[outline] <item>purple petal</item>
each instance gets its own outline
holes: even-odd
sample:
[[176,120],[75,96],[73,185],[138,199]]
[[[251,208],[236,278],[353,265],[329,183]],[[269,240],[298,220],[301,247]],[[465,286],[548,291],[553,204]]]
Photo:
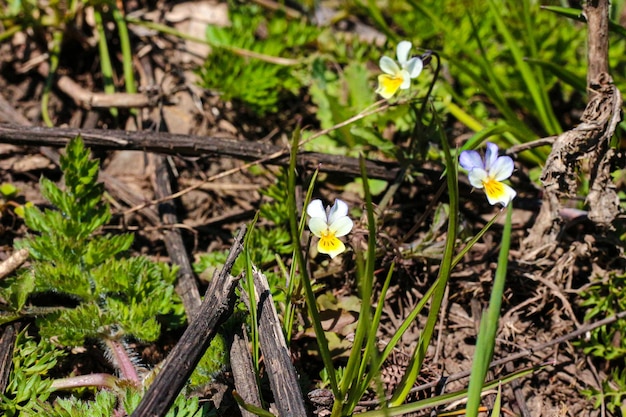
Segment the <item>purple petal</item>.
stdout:
[[459,159],[460,164],[465,170],[470,171],[476,168],[485,169],[484,164],[480,155],[477,151],[471,150],[461,152]]
[[498,146],[492,143],[487,142],[486,147],[487,145],[487,147],[485,155],[485,168],[489,173],[491,169],[491,168],[495,163],[498,157]]

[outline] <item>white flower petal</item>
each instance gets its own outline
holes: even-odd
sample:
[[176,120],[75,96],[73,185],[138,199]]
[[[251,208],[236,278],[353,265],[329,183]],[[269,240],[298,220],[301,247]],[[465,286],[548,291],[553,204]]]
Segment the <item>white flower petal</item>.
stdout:
[[461,152],[459,159],[460,164],[465,170],[470,171],[476,168],[485,169],[484,164],[482,159],[480,155],[477,151],[471,150]]
[[487,172],[481,168],[475,168],[471,170],[470,170],[468,174],[468,178],[472,186],[480,189],[484,187],[484,186],[483,182],[488,176]]
[[352,230],[353,226],[353,221],[349,217],[345,216],[344,217],[340,217],[335,220],[330,224],[329,229],[331,233],[338,237],[344,236],[348,234]]
[[307,213],[310,217],[315,218],[321,218],[325,221],[327,220],[327,216],[321,200],[320,199],[316,199],[311,201],[307,207]]
[[409,53],[412,46],[411,42],[407,41],[401,41],[397,46],[397,58],[400,65],[404,67],[406,64],[408,60]]
[[394,76],[400,71],[400,68],[396,62],[392,59],[386,56],[384,56],[380,59],[379,63],[380,69],[385,73]]
[[512,158],[506,156],[502,156],[497,158],[495,162],[491,166],[489,173],[495,180],[501,181],[509,178],[514,170],[514,164]]
[[486,144],[487,148],[485,154],[485,168],[489,173],[491,170],[491,168],[495,163],[498,158],[498,146],[492,143],[487,142],[489,143]]
[[320,237],[321,237],[323,232],[326,232],[328,228],[328,224],[326,222],[324,218],[316,217],[311,217],[308,224],[310,230],[315,236]]
[[423,63],[421,59],[417,57],[412,57],[408,62],[405,67],[411,79],[412,78],[416,78],[421,72],[423,68]]
[[335,222],[339,218],[347,216],[348,212],[348,206],[343,200],[337,199],[336,200],[330,211],[328,218],[328,223],[331,224]]
[[506,207],[512,200],[516,195],[516,191],[508,185],[501,183],[502,188],[502,192],[496,195],[491,195],[488,193],[486,193],[488,201],[492,205],[499,203]]
[[406,89],[410,88],[411,82],[410,76],[408,72],[406,70],[402,70],[401,72],[402,82],[400,86],[400,89]]

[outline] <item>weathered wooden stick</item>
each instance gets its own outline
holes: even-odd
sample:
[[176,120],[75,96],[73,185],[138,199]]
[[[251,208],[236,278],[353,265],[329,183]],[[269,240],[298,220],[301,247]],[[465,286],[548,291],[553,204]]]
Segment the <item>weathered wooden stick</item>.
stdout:
[[[247,339],[245,325],[242,325],[232,336],[230,351],[230,363],[236,390],[245,403],[253,405],[258,407],[262,407],[262,405],[252,360]],[[242,417],[254,417],[256,415],[239,406]]]
[[[227,138],[173,134],[161,132],[81,129],[71,128],[53,128],[0,124],[0,143],[31,146],[49,146],[64,147],[68,141],[80,134],[88,147],[112,150],[140,150],[173,155],[214,158],[229,157],[248,161],[263,160],[269,164],[288,166],[289,158],[289,149],[261,142],[246,141]],[[298,165],[315,169],[319,167],[321,171],[353,176],[360,176],[359,160],[356,158],[312,152],[299,152]],[[395,180],[400,168],[397,163],[390,163],[368,160],[366,166],[369,178]],[[433,173],[433,178],[437,179],[441,172]]]
[[133,413],[131,417],[164,417],[203,355],[217,331],[218,326],[226,320],[230,314],[234,303],[234,292],[238,279],[229,274],[236,259],[243,249],[243,241],[247,227],[242,226],[232,246],[228,257],[220,273],[212,279],[206,292],[204,299],[197,316],[191,322],[179,341],[167,357],[163,367]]
[[23,326],[21,322],[7,324],[0,328],[2,332],[0,336],[0,393],[4,393],[9,381],[10,372],[13,368],[13,353],[17,336]]
[[267,278],[255,268],[253,272],[256,294],[256,304],[258,312],[259,341],[272,392],[274,396],[275,403],[280,417],[303,417],[307,416],[304,400],[297,375],[291,359],[290,351],[287,346],[271,294]]
[[[194,319],[201,304],[201,299],[196,281],[196,278],[179,229],[177,228],[163,230],[164,240],[172,263],[179,266],[178,277],[176,284],[176,291],[182,299],[189,322]],[[171,177],[165,156],[154,155],[153,157],[155,164],[155,197],[159,199],[166,197],[172,194],[172,187],[170,181]],[[178,223],[175,202],[170,200],[166,200],[158,205],[158,210],[164,225],[173,225]]]

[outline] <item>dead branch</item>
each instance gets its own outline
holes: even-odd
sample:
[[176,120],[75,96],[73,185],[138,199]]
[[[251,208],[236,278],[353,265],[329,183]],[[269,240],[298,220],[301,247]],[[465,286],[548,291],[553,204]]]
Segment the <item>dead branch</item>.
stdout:
[[295,369],[291,360],[291,355],[284,336],[267,280],[264,274],[255,268],[253,272],[255,288],[256,305],[258,310],[259,342],[264,358],[271,389],[273,393],[279,417],[302,416],[307,416],[302,393]]
[[[71,138],[81,135],[86,145],[93,148],[111,150],[141,150],[158,153],[194,157],[217,158],[229,157],[248,161],[263,160],[270,164],[285,166],[289,164],[289,149],[261,142],[238,140],[231,138],[185,135],[156,132],[133,132],[129,131],[64,128],[51,128],[0,124],[0,142],[28,146],[47,146],[64,147]],[[319,167],[320,171],[355,177],[360,176],[359,160],[356,158],[311,152],[300,152],[298,156],[298,165],[307,169],[315,169]],[[372,178],[394,181],[400,169],[397,163],[389,163],[378,161],[366,160],[367,175]],[[420,172],[436,180],[441,173],[420,168]]]
[[[249,348],[246,325],[242,324],[235,332],[229,340],[230,342],[230,363],[236,390],[246,404],[250,404],[259,407],[263,407],[259,393],[259,388],[256,382],[257,381]],[[254,414],[246,410],[241,406],[239,407],[242,417],[254,417]]]
[[203,355],[217,331],[219,325],[225,321],[231,313],[234,302],[234,292],[238,279],[230,275],[230,271],[236,259],[243,249],[243,241],[247,227],[242,226],[232,246],[228,257],[220,273],[212,279],[197,315],[190,324],[166,359],[163,367],[133,413],[131,417],[141,417],[146,416],[161,417],[166,415],[169,409]]
[[590,191],[587,198],[589,206],[589,218],[602,228],[610,228],[619,213],[619,200],[610,176],[611,163],[614,157],[614,151],[610,147],[610,140],[621,117],[622,96],[608,73],[608,0],[588,1],[584,12],[588,23],[589,64],[588,75],[588,90],[590,99],[581,118],[581,124],[557,137],[542,173],[541,180],[544,186],[543,203],[537,218],[522,246],[526,261],[535,261],[539,253],[551,253],[556,246],[564,221],[560,214],[562,207],[562,200],[574,197],[578,189],[577,172],[581,160],[587,160],[590,174]]
[[0,265],[0,279],[4,278],[13,272],[19,267],[28,259],[29,255],[29,250],[25,248],[13,252],[10,257],[3,261]]
[[[172,263],[179,266],[178,278],[176,282],[176,292],[181,296],[187,315],[189,321],[193,321],[201,304],[201,300],[195,275],[179,229],[165,229],[163,232],[165,244]],[[158,198],[163,198],[172,194],[171,174],[165,157],[161,156],[155,156],[155,196]],[[178,223],[175,202],[171,200],[167,200],[158,205],[158,209],[164,225],[173,225]]]

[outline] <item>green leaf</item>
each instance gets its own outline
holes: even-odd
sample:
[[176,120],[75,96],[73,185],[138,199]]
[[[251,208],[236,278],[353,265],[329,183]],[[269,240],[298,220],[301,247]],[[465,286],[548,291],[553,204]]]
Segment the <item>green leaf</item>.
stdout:
[[[586,22],[583,10],[574,8],[570,8],[557,6],[541,6],[542,9],[547,10],[552,12],[569,18],[575,20],[582,22]],[[615,22],[609,19],[609,31],[617,34],[623,37],[626,37],[626,28]]]
[[0,193],[3,197],[8,198],[14,197],[17,194],[18,190],[13,184],[9,183],[4,183],[0,185]]

